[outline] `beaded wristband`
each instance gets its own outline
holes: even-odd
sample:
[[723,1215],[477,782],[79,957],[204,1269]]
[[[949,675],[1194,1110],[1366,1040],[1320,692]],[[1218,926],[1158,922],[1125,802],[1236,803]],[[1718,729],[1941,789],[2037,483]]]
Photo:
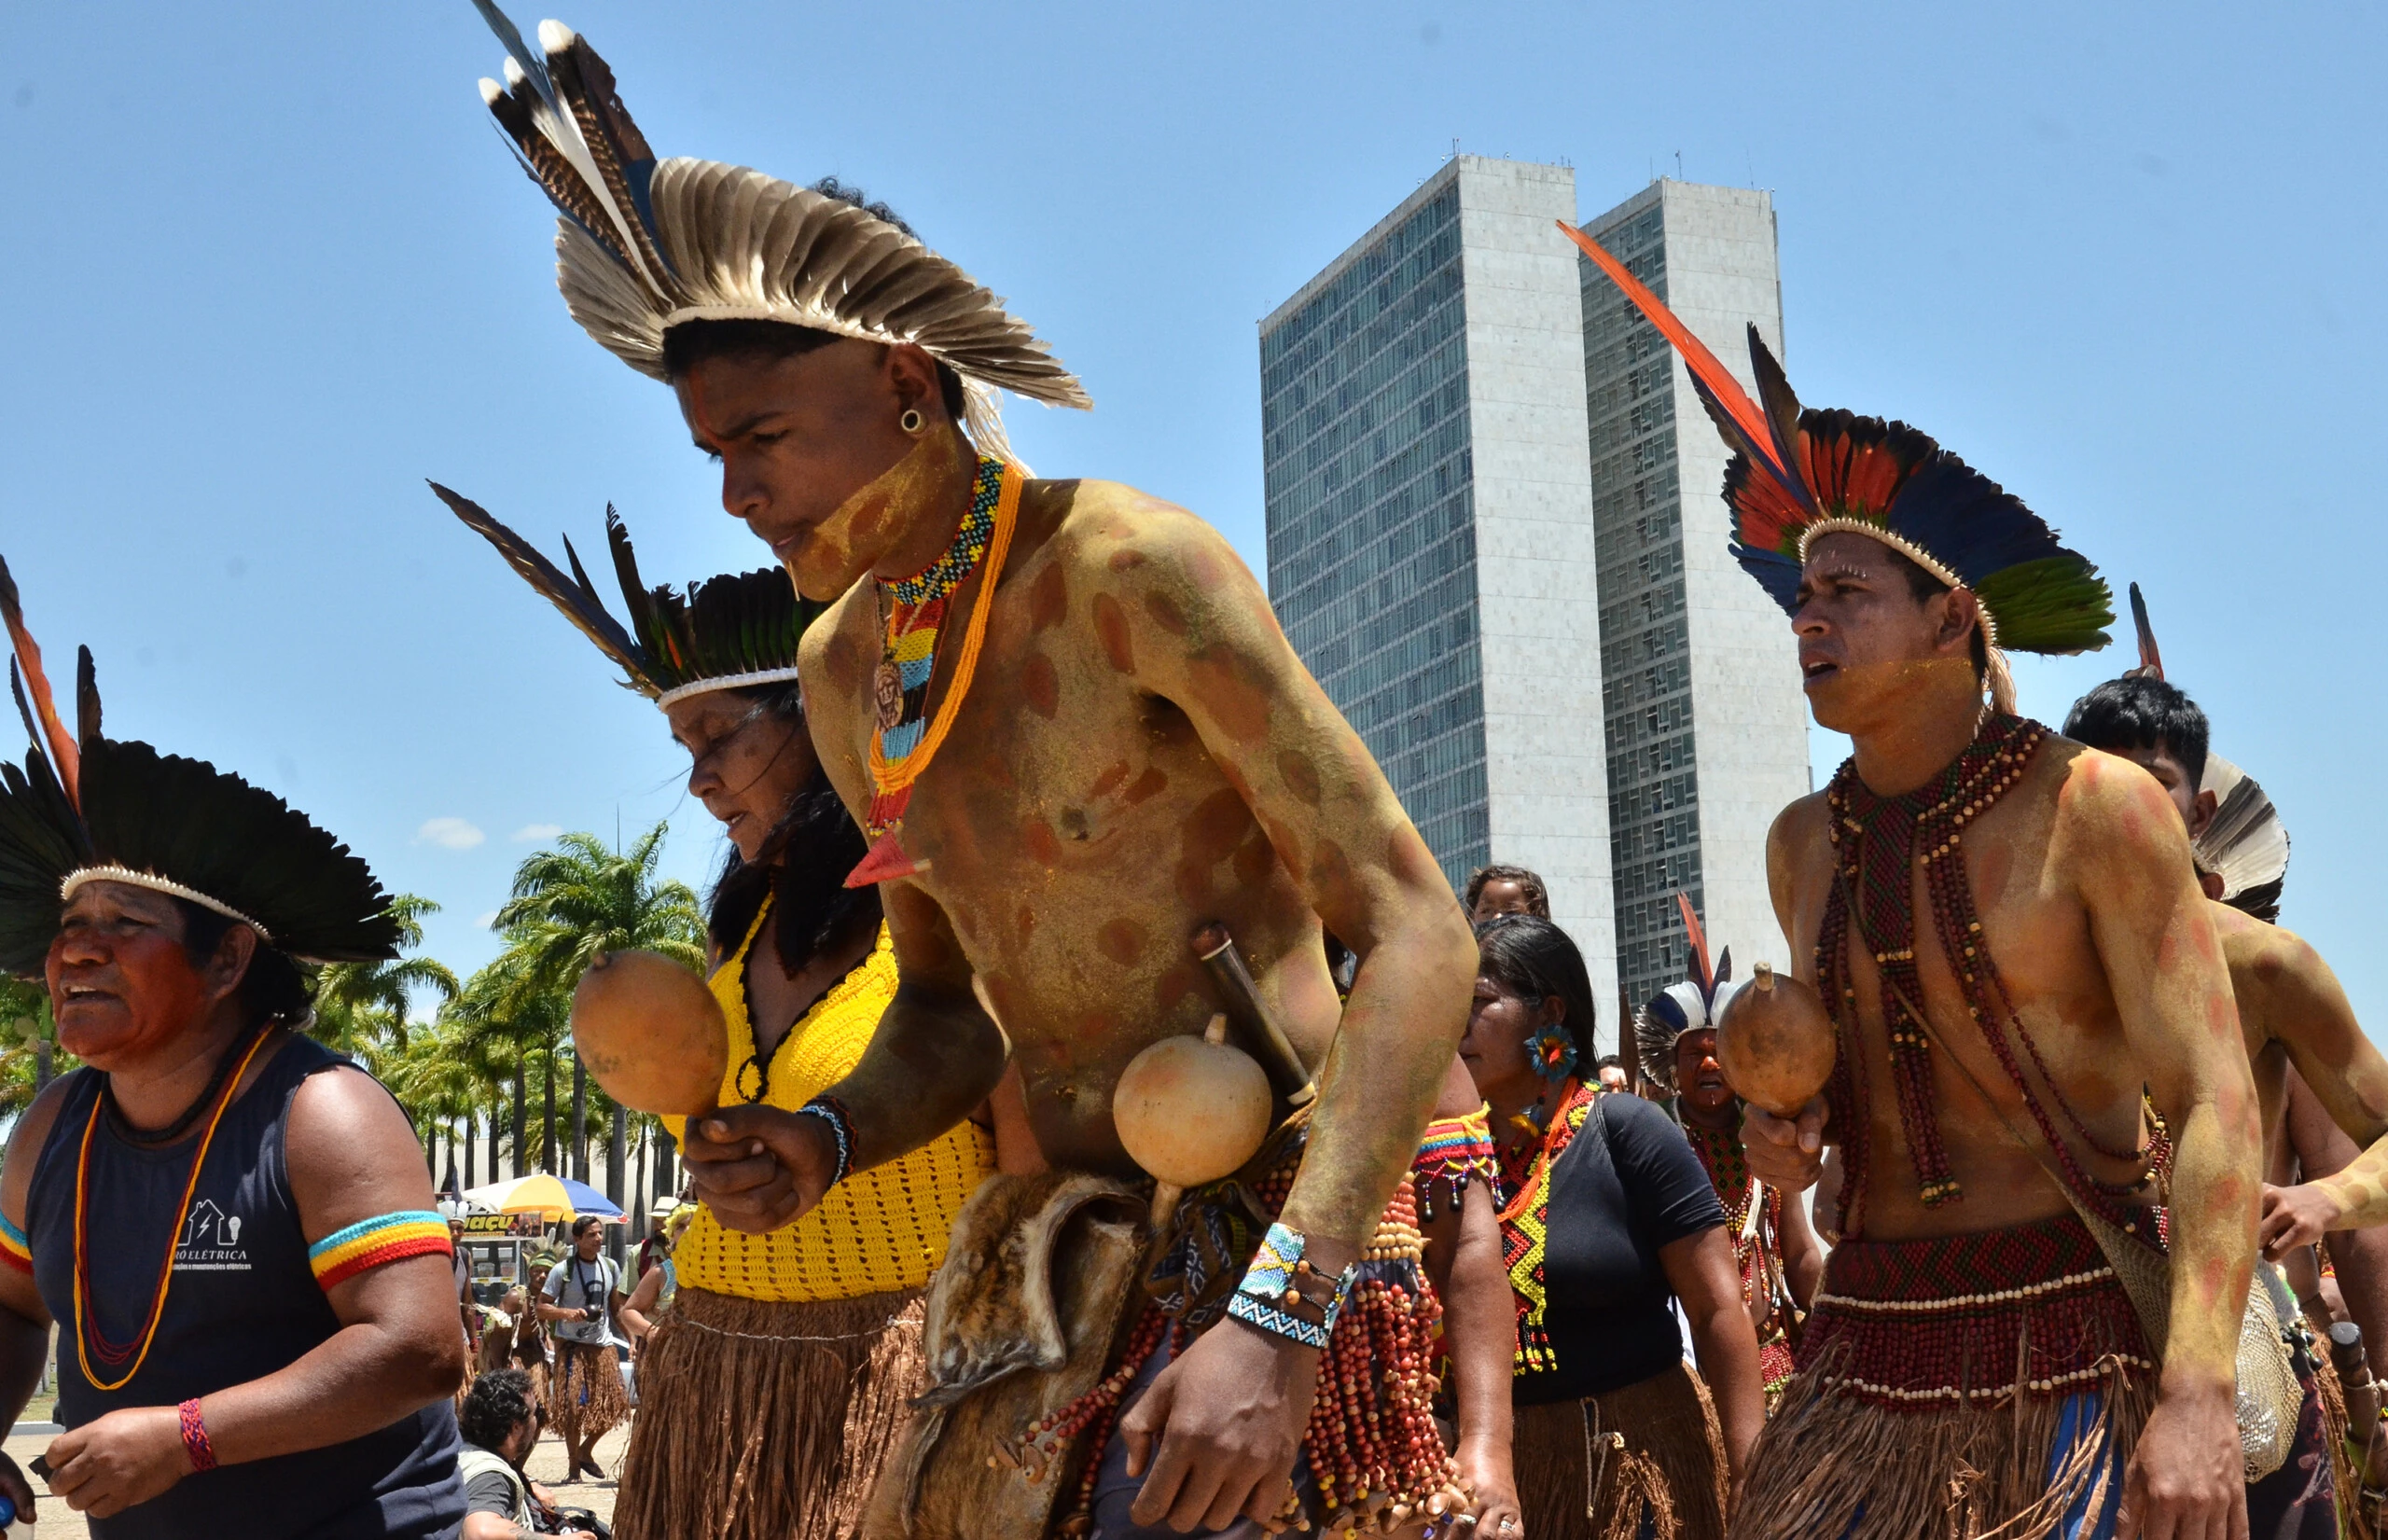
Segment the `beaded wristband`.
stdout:
[[180,1403],[178,1409],[181,1436],[194,1474],[216,1468],[217,1461],[204,1425],[199,1399],[195,1397]]
[[828,1186],[833,1188],[852,1172],[853,1132],[850,1115],[840,1101],[823,1094],[813,1098],[796,1110],[796,1116],[817,1117],[828,1125],[836,1145],[836,1166]]
[[[1306,1236],[1282,1224],[1273,1222],[1227,1308],[1229,1317],[1309,1347],[1325,1349],[1358,1271],[1356,1263],[1348,1268],[1323,1297],[1305,1296],[1298,1284],[1302,1277],[1322,1277],[1305,1260]],[[1281,1307],[1308,1302],[1324,1310],[1324,1319],[1315,1325]]]

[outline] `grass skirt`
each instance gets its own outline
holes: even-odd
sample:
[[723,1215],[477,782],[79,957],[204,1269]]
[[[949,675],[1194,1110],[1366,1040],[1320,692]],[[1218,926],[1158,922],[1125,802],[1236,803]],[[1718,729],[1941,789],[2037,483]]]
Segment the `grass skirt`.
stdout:
[[2080,1505],[2096,1514],[2113,1500],[2156,1394],[2156,1369],[2128,1297],[2077,1217],[2069,1215],[2004,1230],[1902,1242],[1846,1242],[1833,1252],[1800,1347],[1800,1367],[1757,1442],[1733,1533],[1736,1540],[2041,1540]]
[[1514,1462],[1525,1532],[1534,1540],[1632,1540],[1645,1533],[1658,1540],[1722,1540],[1729,1474],[1718,1421],[1706,1388],[1687,1365],[1679,1363],[1646,1380],[1588,1399],[1515,1408]]
[[922,1311],[918,1291],[889,1292],[834,1301],[786,1303],[748,1300],[683,1285],[648,1343],[640,1368],[641,1408],[625,1458],[613,1522],[620,1540],[843,1540],[854,1533],[907,1404],[923,1383]]
[[629,1417],[631,1410],[617,1353],[612,1344],[582,1344],[556,1339],[552,1344],[555,1359],[546,1394],[548,1428],[586,1450]]

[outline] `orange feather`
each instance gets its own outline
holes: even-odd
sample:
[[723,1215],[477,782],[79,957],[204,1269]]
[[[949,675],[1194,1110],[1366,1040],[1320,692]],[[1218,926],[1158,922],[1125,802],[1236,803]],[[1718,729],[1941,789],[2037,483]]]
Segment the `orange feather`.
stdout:
[[1756,451],[1771,459],[1772,431],[1764,413],[1715,355],[1653,293],[1596,242],[1565,221],[1557,221],[1559,228],[1589,256],[1681,354],[1689,368],[1722,404]]

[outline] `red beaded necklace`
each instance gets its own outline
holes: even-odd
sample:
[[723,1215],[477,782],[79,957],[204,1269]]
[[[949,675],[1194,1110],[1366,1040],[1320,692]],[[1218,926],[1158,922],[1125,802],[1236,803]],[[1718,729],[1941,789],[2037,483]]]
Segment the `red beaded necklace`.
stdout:
[[[2038,723],[1993,713],[1956,760],[1923,787],[1897,798],[1880,798],[1866,788],[1852,759],[1842,764],[1826,791],[1836,869],[1815,950],[1821,991],[1842,1038],[1832,1082],[1850,1172],[1840,1199],[1841,1233],[1860,1234],[1868,1156],[1868,1089],[1857,1031],[1855,981],[1849,952],[1852,913],[1878,967],[1895,1092],[1923,1204],[1961,1200],[1962,1189],[1951,1172],[1933,1093],[1930,1036],[1918,1013],[1923,992],[1917,960],[1911,874],[1923,866],[1934,938],[1957,975],[1973,1020],[2054,1151],[2076,1192],[2120,1225],[2129,1218],[2111,1200],[2136,1193],[2145,1185],[2149,1149],[2115,1150],[2099,1140],[2064,1097],[2000,980],[1973,899],[1961,833],[2019,783],[2048,733]],[[2047,1112],[2041,1087],[2080,1140],[2102,1156],[2136,1166],[2135,1179],[2117,1185],[2096,1180],[2084,1171]],[[2027,1078],[2009,1034],[2037,1073],[2038,1089]]]
[[[87,1242],[87,1216],[90,1155],[104,1096],[94,1096],[78,1154],[75,1207],[73,1290],[78,1360],[87,1380],[97,1390],[107,1393],[120,1389],[139,1372],[158,1331],[171,1283],[173,1268],[195,1191],[211,1144],[250,1065],[275,1029],[271,1022],[257,1032],[231,1075],[224,1079],[195,1151],[144,1325],[135,1340],[120,1344],[109,1339],[99,1326],[95,1308],[90,1304]],[[94,1356],[112,1369],[130,1361],[131,1367],[115,1381],[103,1381],[91,1367]]]

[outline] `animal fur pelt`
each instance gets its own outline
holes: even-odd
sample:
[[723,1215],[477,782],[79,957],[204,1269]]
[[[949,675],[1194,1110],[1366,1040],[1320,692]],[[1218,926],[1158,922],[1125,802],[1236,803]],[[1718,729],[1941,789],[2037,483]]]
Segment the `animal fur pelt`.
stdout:
[[1048,1172],[1026,1177],[997,1175],[984,1183],[956,1218],[946,1261],[930,1284],[925,1339],[929,1387],[914,1401],[915,1414],[899,1434],[864,1523],[864,1540],[977,1540],[1042,1535],[1063,1486],[1076,1473],[1055,1464],[1034,1482],[990,1454],[1010,1448],[1029,1426],[1090,1390],[1104,1374],[1137,1288],[1145,1243],[1145,1199],[1123,1182],[1082,1173]]

